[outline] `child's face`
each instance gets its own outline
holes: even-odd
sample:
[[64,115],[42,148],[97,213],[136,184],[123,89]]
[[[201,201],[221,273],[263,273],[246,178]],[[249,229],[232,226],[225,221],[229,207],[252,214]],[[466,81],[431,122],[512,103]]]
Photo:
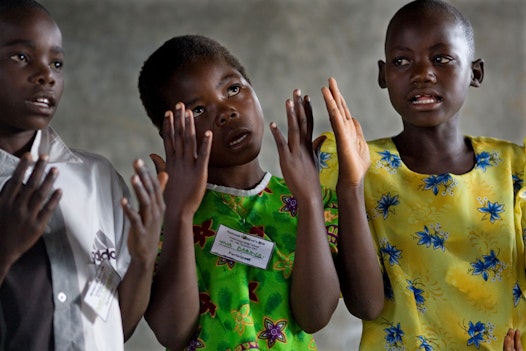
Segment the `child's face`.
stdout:
[[198,145],[200,145],[205,131],[209,130],[213,131],[213,141],[209,166],[214,167],[228,167],[246,164],[254,160],[258,155],[261,148],[264,126],[263,113],[258,99],[252,87],[236,69],[221,61],[208,60],[195,63],[176,72],[173,79],[169,83],[165,93],[169,106],[174,106],[179,102],[183,102],[186,108],[193,112],[195,120],[196,136]]
[[40,9],[28,8],[20,8],[0,14],[0,132],[16,133],[41,129],[48,125],[55,112],[63,91],[63,76],[62,71],[63,57],[61,32],[53,19],[46,13]]
[[422,13],[406,13],[393,22],[387,37],[385,50],[386,62],[379,61],[379,83],[382,88],[387,88],[391,102],[396,111],[401,115],[405,126],[411,125],[418,127],[435,127],[456,117],[466,98],[469,86],[474,84],[473,79],[472,61],[467,40],[462,27],[454,17],[446,15],[443,11],[428,12]]

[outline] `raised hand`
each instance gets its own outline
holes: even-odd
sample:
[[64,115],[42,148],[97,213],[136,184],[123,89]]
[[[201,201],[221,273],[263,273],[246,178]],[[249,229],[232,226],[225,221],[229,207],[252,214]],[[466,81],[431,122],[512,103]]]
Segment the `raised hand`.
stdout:
[[193,215],[199,206],[205,191],[208,173],[208,164],[212,141],[212,135],[211,131],[206,131],[199,150],[197,145],[194,121],[192,111],[186,110],[183,103],[178,103],[175,107],[175,114],[171,111],[166,112],[162,133],[163,137],[166,156],[165,169],[169,176],[169,179],[166,187],[165,198],[172,203],[171,208],[180,210],[187,209]]
[[[319,190],[319,180],[318,173],[316,168],[312,144],[313,118],[310,100],[309,96],[302,97],[300,90],[296,89],[293,93],[293,99],[286,100],[286,105],[288,128],[288,140],[286,140],[274,121],[270,126],[279,154],[280,164],[284,179],[295,197],[301,196],[304,192],[309,191],[307,184],[313,185],[318,192]],[[307,192],[306,196],[310,196]]]
[[2,282],[9,267],[29,249],[33,246],[42,235],[49,220],[59,202],[61,195],[61,189],[53,189],[53,185],[58,175],[58,170],[52,167],[46,174],[47,156],[40,156],[35,164],[27,182],[23,183],[26,172],[33,162],[30,155],[26,154],[21,159],[12,175],[0,192],[0,283]]
[[329,82],[329,87],[323,87],[322,92],[330,119],[331,125],[335,135],[337,146],[337,151],[339,163],[339,173],[338,182],[341,186],[344,181],[346,186],[357,186],[362,182],[366,172],[370,165],[370,159],[368,147],[364,137],[362,129],[358,121],[352,117],[343,97],[340,92],[335,79],[330,77]]
[[135,173],[131,180],[132,186],[137,197],[139,209],[138,212],[133,210],[129,203],[128,199],[123,198],[121,203],[125,213],[131,224],[128,239],[128,249],[132,258],[138,259],[141,262],[152,262],[157,255],[158,243],[165,210],[165,205],[162,192],[168,177],[165,172],[160,172],[157,178],[150,173],[143,161],[139,159],[134,162],[134,167]]

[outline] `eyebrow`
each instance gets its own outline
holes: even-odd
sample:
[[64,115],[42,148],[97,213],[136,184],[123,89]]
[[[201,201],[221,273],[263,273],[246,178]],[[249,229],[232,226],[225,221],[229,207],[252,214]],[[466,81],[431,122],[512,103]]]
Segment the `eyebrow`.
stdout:
[[[219,88],[224,85],[225,82],[233,78],[239,78],[239,75],[235,73],[229,73],[222,77],[218,83],[216,84],[216,88]],[[195,98],[190,100],[185,103],[186,106],[189,106],[193,104],[197,101],[198,101],[198,98]]]
[[[31,49],[35,49],[36,47],[32,41],[31,40],[15,39],[16,40],[9,41],[3,44],[2,47],[8,47],[13,46],[20,45],[31,48]],[[58,46],[53,46],[51,49],[52,52],[58,54],[64,54],[64,51],[62,47]]]

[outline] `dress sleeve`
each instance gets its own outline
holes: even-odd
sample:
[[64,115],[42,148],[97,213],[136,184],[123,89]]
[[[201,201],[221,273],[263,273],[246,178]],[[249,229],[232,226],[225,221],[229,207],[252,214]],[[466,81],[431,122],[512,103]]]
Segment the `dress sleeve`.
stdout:
[[318,155],[319,167],[320,181],[322,185],[330,189],[335,189],[338,178],[338,161],[335,137],[333,132],[325,132],[320,135],[320,137],[326,137],[320,148]]

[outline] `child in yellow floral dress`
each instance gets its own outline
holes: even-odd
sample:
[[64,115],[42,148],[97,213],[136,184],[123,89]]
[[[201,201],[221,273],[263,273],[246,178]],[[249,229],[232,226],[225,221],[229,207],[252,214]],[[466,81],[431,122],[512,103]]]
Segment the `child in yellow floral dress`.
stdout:
[[[526,330],[526,286],[524,241],[526,189],[523,184],[526,159],[524,147],[494,138],[466,136],[460,132],[459,123],[460,111],[470,87],[478,87],[483,80],[484,70],[483,60],[473,58],[475,52],[472,27],[467,19],[453,6],[438,0],[416,0],[402,7],[389,22],[385,44],[386,61],[379,61],[379,86],[387,89],[392,105],[402,118],[403,130],[398,135],[368,142],[371,164],[364,181],[365,209],[384,273],[385,306],[380,316],[372,321],[364,321],[360,350],[500,350],[509,329]],[[324,185],[333,186],[347,176],[346,172],[355,162],[350,152],[360,145],[350,137],[359,125],[340,111],[346,107],[335,80],[330,79],[328,88],[322,88],[334,132],[325,134],[326,139],[321,148],[321,178]],[[346,255],[349,247],[339,247],[339,256]],[[339,104],[340,109],[333,109],[334,104]]]

